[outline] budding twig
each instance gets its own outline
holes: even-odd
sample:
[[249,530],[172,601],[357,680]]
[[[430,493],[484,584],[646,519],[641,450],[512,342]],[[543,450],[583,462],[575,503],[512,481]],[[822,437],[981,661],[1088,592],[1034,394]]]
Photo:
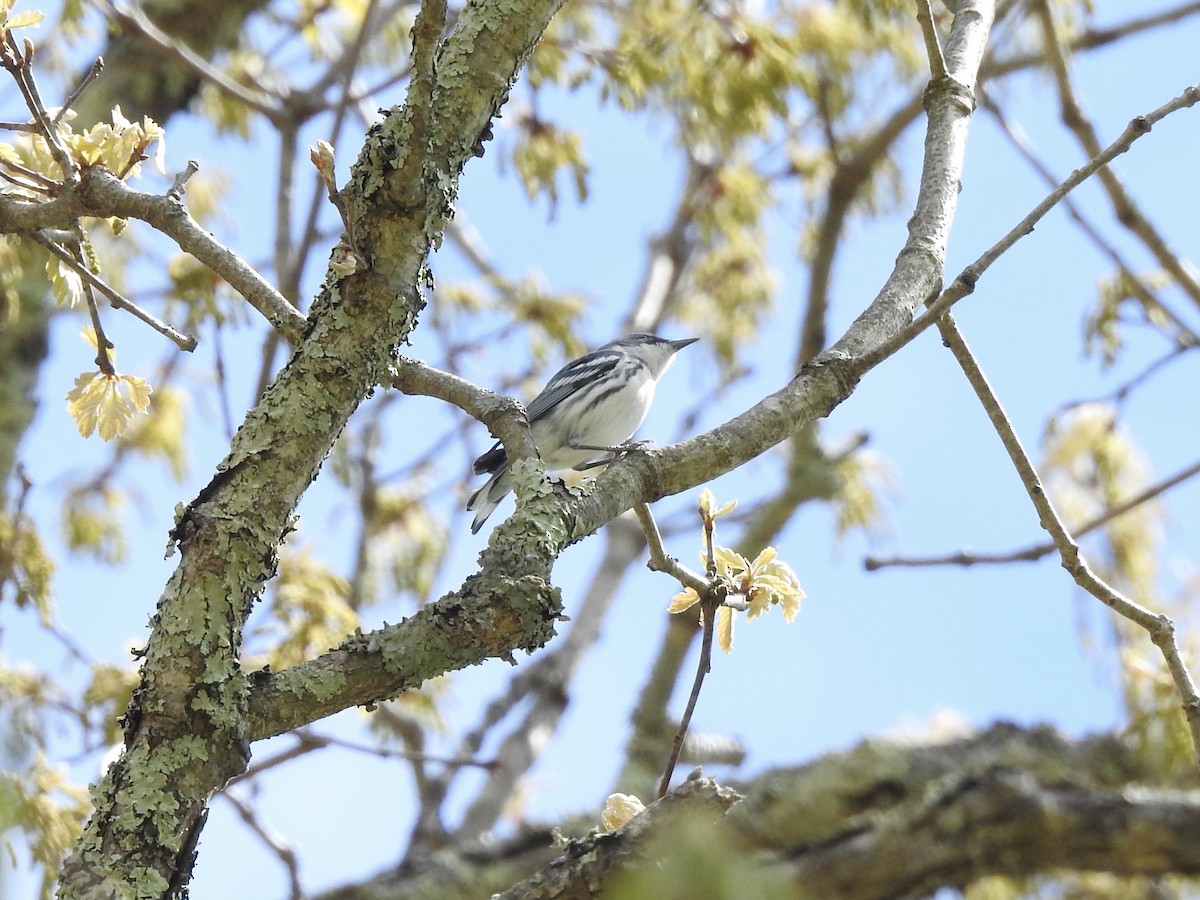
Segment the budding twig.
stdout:
[[[691,691],[672,744],[672,749],[659,786],[658,797],[663,797],[667,792],[684,743],[705,677],[711,670],[712,646],[716,623],[716,614],[723,602],[725,592],[716,577],[716,563],[714,551],[715,516],[708,515],[702,504],[701,513],[705,536],[707,581],[688,573],[699,585],[689,585],[699,594],[703,632],[699,659]],[[659,557],[670,560],[662,550],[661,537],[646,504],[640,504],[636,509],[647,535],[648,544],[652,547],[657,539]]]

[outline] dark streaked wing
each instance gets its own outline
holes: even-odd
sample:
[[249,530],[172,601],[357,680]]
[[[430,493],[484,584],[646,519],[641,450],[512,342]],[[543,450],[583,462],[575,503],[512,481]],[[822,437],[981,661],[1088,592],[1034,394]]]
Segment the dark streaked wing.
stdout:
[[497,442],[494,446],[474,460],[473,469],[474,474],[478,475],[486,473],[495,473],[507,460],[506,452],[501,443]]
[[616,368],[622,357],[620,352],[605,348],[601,348],[576,359],[557,372],[549,381],[544,389],[532,400],[527,409],[530,422],[540,419],[565,399],[598,379],[602,379]]

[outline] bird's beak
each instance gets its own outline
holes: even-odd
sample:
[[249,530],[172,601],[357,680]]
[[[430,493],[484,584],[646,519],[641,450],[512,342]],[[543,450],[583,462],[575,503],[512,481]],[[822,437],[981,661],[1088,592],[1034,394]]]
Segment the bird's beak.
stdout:
[[696,338],[688,338],[679,340],[669,341],[675,352],[676,352],[693,343],[700,339]]

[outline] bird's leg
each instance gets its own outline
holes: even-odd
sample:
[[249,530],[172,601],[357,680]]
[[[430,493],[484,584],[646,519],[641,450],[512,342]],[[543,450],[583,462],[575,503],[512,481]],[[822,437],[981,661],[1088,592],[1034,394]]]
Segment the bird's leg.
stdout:
[[594,445],[575,442],[567,442],[572,449],[607,453],[607,457],[587,462],[574,467],[576,471],[585,471],[600,466],[609,464],[625,457],[630,453],[645,450],[654,443],[648,440],[635,440],[631,439],[618,446],[608,446]]

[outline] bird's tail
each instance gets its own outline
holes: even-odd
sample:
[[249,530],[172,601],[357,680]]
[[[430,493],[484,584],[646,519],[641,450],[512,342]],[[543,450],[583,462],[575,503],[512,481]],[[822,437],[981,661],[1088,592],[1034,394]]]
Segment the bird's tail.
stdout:
[[475,513],[471,528],[473,534],[477,533],[500,502],[511,491],[511,483],[507,463],[503,463],[485,483],[471,495],[466,506],[467,510]]

